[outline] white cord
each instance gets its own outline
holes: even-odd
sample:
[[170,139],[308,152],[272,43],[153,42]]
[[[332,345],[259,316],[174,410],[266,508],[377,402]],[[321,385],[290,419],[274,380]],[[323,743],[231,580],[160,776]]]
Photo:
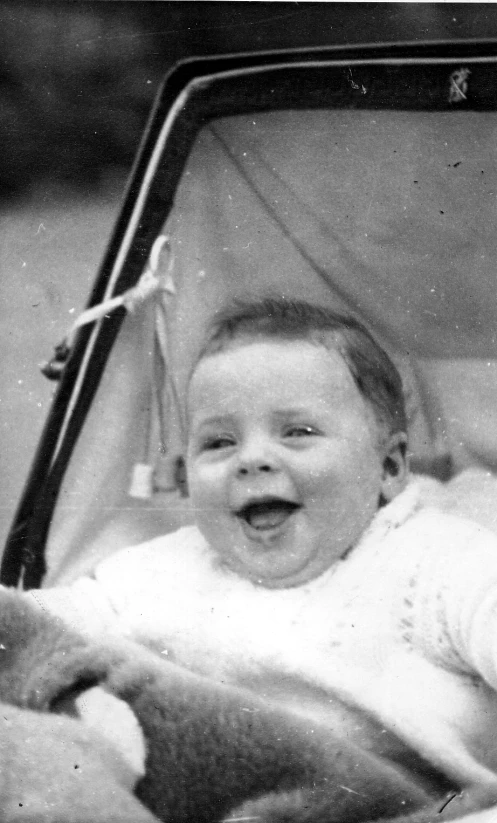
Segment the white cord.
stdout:
[[[72,347],[77,330],[81,327],[104,317],[122,306],[130,313],[158,292],[163,291],[174,294],[175,290],[171,275],[174,261],[168,237],[164,235],[158,235],[152,247],[147,265],[137,284],[120,295],[107,300],[82,312],[73,323],[66,337],[65,342],[68,348]],[[170,257],[168,266],[164,275],[158,277],[157,272],[161,252],[164,247],[169,251]]]

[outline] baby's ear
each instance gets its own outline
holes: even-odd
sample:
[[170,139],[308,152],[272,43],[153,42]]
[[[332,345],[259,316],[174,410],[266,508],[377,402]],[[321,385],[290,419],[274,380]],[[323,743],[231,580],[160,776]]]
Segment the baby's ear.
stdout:
[[407,435],[403,432],[396,432],[388,437],[383,449],[382,477],[380,499],[381,504],[384,505],[394,499],[405,487],[408,475],[407,440]]

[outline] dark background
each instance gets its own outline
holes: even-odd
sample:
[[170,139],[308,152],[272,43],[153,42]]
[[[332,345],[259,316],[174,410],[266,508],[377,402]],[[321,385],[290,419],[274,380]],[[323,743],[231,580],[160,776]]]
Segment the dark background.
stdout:
[[172,64],[183,56],[306,45],[497,36],[497,8],[492,4],[413,3],[185,2],[53,2],[0,2],[0,199],[6,200],[24,193],[40,180],[58,181],[93,191],[120,172],[130,167],[148,111],[163,74]]

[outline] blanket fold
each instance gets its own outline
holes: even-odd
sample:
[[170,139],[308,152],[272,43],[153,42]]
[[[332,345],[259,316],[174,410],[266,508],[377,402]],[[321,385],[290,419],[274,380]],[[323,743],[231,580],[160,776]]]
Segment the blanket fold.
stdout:
[[[94,643],[73,633],[60,621],[39,610],[22,594],[0,591],[0,700],[3,704],[0,750],[0,819],[5,823],[21,820],[31,823],[151,823],[157,819],[171,823],[211,823],[232,819],[236,809],[255,802],[260,823],[284,820],[349,823],[390,818],[442,804],[450,787],[442,777],[428,781],[411,769],[395,766],[373,752],[367,752],[343,738],[253,696],[250,692],[219,684],[181,668],[128,641]],[[98,686],[128,704],[143,731],[146,748],[145,775],[130,789],[126,769],[113,745],[69,713],[76,711],[77,697]]]

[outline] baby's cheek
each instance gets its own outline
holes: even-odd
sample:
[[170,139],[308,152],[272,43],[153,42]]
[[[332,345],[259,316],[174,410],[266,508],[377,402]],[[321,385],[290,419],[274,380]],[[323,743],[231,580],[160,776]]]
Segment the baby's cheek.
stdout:
[[192,502],[201,501],[205,498],[210,496],[212,485],[212,473],[208,467],[194,464],[189,466],[187,463],[187,475],[190,498]]
[[188,479],[190,497],[193,505],[206,506],[213,508],[222,508],[226,506],[227,494],[227,473],[222,464],[218,463],[207,463],[192,467]]
[[219,479],[215,471],[197,472],[189,486],[190,503],[195,519],[195,523],[209,543],[216,545],[219,541],[228,509],[228,503],[224,485]]

